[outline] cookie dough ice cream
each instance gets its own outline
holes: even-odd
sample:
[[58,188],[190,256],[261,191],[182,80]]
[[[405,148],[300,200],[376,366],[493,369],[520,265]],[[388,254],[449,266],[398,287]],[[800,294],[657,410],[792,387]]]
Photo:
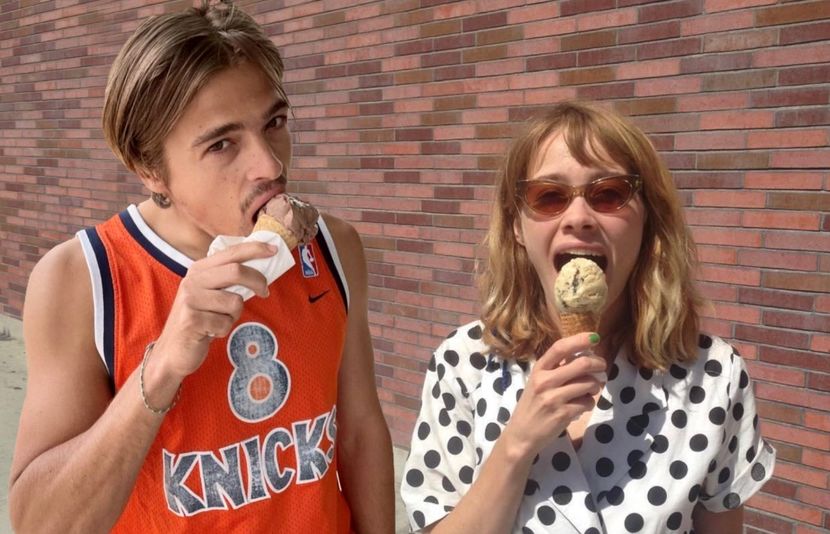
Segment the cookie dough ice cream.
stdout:
[[595,332],[598,328],[600,313],[606,301],[608,291],[605,276],[601,268],[592,260],[582,257],[572,259],[562,267],[555,282],[555,303],[559,313],[561,335],[565,337],[582,332]]

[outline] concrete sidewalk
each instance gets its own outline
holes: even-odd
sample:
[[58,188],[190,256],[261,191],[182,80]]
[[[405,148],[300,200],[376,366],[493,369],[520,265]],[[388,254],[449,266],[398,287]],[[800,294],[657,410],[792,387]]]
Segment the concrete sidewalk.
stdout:
[[[0,534],[10,534],[12,531],[10,527],[8,511],[8,483],[9,471],[20,411],[25,391],[25,362],[22,335],[22,327],[21,322],[6,316],[0,315]],[[406,520],[402,504],[398,495],[396,499],[396,534],[402,534],[408,532]],[[400,485],[401,470],[406,454],[405,450],[396,448],[394,452],[395,458],[396,496]],[[9,336],[2,335],[8,331]]]

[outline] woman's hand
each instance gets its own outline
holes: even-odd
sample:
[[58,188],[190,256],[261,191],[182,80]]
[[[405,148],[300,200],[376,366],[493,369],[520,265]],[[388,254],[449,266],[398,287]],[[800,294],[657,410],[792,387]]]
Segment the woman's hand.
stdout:
[[601,357],[594,354],[573,358],[575,354],[590,347],[589,334],[585,333],[558,340],[538,359],[534,366],[518,404],[502,436],[512,453],[526,460],[532,459],[542,448],[562,433],[572,421],[593,408],[595,396],[604,385],[592,373],[605,373],[607,362]]

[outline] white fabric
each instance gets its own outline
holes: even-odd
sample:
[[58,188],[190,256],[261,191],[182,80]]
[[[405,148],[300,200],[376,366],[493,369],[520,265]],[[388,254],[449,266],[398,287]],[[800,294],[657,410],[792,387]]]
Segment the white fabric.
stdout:
[[[270,231],[261,230],[244,237],[238,236],[217,236],[210,245],[207,255],[209,256],[226,249],[230,246],[244,242],[256,241],[270,244],[278,248],[276,253],[271,257],[252,259],[242,264],[254,268],[264,275],[269,285],[294,265],[295,261],[291,252],[284,240],[277,234]],[[254,296],[254,292],[249,288],[239,285],[234,285],[225,289],[238,294],[246,300]]]
[[[566,433],[554,438],[539,453],[532,466],[512,532],[519,533],[596,534],[689,532],[692,527],[692,510],[698,502],[715,513],[742,505],[773,473],[775,451],[760,436],[752,388],[742,359],[722,340],[701,335],[698,359],[693,363],[673,366],[666,374],[637,369],[622,350],[617,357],[584,434],[582,447],[576,452]],[[404,469],[401,493],[413,531],[442,519],[457,504],[470,487],[513,412],[533,366],[494,358],[481,340],[482,324],[476,321],[458,329],[434,352],[424,384],[421,410],[413,433],[411,450]]]

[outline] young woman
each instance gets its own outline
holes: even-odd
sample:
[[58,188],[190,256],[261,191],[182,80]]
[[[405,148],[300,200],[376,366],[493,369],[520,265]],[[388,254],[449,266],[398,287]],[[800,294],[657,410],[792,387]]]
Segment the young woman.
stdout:
[[[565,102],[535,120],[513,144],[497,181],[488,241],[489,257],[480,279],[483,296],[482,320],[458,328],[438,348],[431,359],[401,489],[413,530],[437,533],[660,533],[669,532],[724,533],[741,532],[743,503],[772,475],[775,452],[760,436],[752,391],[743,360],[727,342],[698,332],[699,298],[693,286],[694,247],[672,179],[647,137],[628,121],[600,106]],[[562,337],[559,333],[559,315],[554,303],[554,283],[562,266],[573,257],[589,257],[603,269],[609,291],[597,331]],[[588,356],[573,356],[590,348]]]

